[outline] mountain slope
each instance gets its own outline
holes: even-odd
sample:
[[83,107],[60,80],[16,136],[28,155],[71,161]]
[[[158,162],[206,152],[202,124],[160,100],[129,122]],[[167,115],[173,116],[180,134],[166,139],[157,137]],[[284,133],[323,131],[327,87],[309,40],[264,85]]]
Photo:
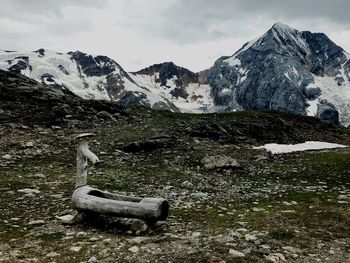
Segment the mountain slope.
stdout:
[[216,105],[224,107],[226,111],[245,109],[271,109],[315,116],[333,123],[341,122],[346,125],[350,124],[349,104],[350,96],[349,74],[350,70],[349,55],[343,49],[336,45],[325,35],[320,33],[301,32],[277,22],[272,28],[259,38],[247,43],[231,57],[223,57],[217,60],[213,67],[201,73],[212,88],[211,92]]
[[190,70],[178,66],[171,62],[166,62],[159,64],[155,64],[149,67],[130,74],[132,77],[139,85],[147,87],[153,93],[166,98],[170,101],[182,112],[192,112],[196,113],[213,112],[214,110],[212,106],[214,104],[213,99],[210,94],[210,86],[200,81],[198,73],[191,72]]
[[0,69],[23,74],[40,82],[59,89],[67,89],[84,98],[114,101],[126,106],[142,105],[156,109],[168,110],[176,112],[226,112],[244,110],[261,110],[270,109],[317,117],[330,123],[340,123],[346,126],[350,125],[350,55],[334,43],[324,34],[297,30],[277,22],[262,36],[247,43],[233,55],[219,58],[212,67],[199,73],[195,73],[169,62],[153,65],[137,72],[129,73],[113,60],[105,56],[93,56],[77,51],[64,54],[42,49],[25,53],[4,51],[0,52]]
[[110,100],[118,102],[123,105],[127,106],[142,105],[158,109],[159,108],[175,111],[178,109],[168,100],[150,92],[148,89],[137,84],[121,66],[113,60],[105,56],[94,56],[83,53],[79,51],[64,54],[42,49],[32,52],[22,52],[0,51],[0,69],[7,70],[16,73],[20,73],[26,76],[34,79],[44,84],[60,89],[67,89],[85,99]]

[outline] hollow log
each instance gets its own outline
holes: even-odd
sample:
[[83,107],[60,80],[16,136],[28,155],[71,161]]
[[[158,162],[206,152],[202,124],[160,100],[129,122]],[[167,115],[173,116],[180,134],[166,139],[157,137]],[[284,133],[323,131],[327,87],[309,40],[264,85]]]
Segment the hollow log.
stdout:
[[169,207],[168,201],[162,198],[143,198],[126,196],[114,194],[86,186],[77,187],[72,196],[72,202],[76,209],[83,212],[91,212],[119,217],[133,218],[142,219],[148,222],[164,221],[168,217]]

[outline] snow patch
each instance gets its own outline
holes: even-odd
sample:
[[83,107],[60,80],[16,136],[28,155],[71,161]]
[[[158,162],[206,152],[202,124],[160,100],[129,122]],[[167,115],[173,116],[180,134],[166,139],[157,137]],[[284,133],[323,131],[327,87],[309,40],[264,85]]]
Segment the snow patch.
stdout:
[[308,106],[306,110],[307,112],[307,116],[316,116],[317,114],[317,109],[319,102],[318,104],[318,99],[317,99],[310,101],[311,100],[306,101],[308,102],[310,106],[309,107]]
[[229,64],[229,65],[233,67],[238,66],[236,67],[241,66],[241,63],[240,59],[239,59],[235,57],[231,57],[227,59],[222,62],[225,62]]
[[[317,100],[325,99],[334,105],[339,113],[339,120],[342,125],[346,126],[350,125],[350,82],[340,84],[332,77],[320,77],[313,74],[314,82],[309,84],[306,88],[316,87],[320,88],[322,95]],[[310,114],[318,112],[314,110],[316,106],[314,101],[309,101],[310,106],[307,108],[308,116],[316,116]]]
[[341,148],[345,148],[349,146],[339,144],[331,143],[316,141],[306,141],[308,142],[293,145],[291,144],[266,144],[262,146],[257,147],[253,147],[253,149],[265,149],[273,154],[287,153],[311,150],[320,150],[324,149]]

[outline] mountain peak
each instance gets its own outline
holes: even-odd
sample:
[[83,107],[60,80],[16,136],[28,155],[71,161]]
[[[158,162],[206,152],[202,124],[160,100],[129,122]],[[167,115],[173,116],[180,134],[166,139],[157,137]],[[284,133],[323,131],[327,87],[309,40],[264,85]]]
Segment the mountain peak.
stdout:
[[276,22],[272,27],[271,29],[274,29],[280,31],[280,30],[287,31],[295,31],[295,29],[287,25],[280,22]]

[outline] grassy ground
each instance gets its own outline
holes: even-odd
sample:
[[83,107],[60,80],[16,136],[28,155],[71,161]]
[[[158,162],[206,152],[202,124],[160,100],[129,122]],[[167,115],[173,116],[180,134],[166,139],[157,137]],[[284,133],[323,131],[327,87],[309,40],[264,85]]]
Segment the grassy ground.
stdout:
[[[11,160],[2,159],[0,166],[0,260],[8,262],[85,262],[94,256],[101,262],[267,262],[273,253],[282,253],[287,262],[312,262],[318,260],[332,262],[345,262],[350,259],[350,154],[349,149],[277,155],[271,155],[261,150],[251,150],[251,144],[258,145],[258,138],[244,138],[239,142],[232,142],[232,136],[226,137],[219,133],[212,136],[193,136],[192,130],[199,125],[207,123],[221,124],[226,130],[234,130],[228,123],[245,119],[250,122],[266,117],[265,113],[241,113],[230,115],[201,115],[158,113],[138,110],[133,113],[134,119],[88,128],[98,134],[91,148],[104,162],[99,168],[91,167],[88,182],[91,186],[119,193],[141,196],[160,196],[168,199],[171,204],[170,215],[166,224],[143,234],[142,243],[134,242],[135,232],[114,228],[84,225],[65,226],[55,217],[74,212],[69,199],[74,188],[75,160],[75,144],[72,139],[78,130],[65,128],[61,130],[41,129],[25,129],[5,130],[1,137],[0,156],[11,154]],[[125,152],[121,150],[123,145],[136,141],[141,141],[156,135],[170,135],[176,137],[176,143],[153,151]],[[236,159],[240,167],[226,169],[206,170],[200,163],[204,156],[226,155]],[[40,193],[29,195],[17,191],[24,188],[38,189]],[[245,257],[235,258],[229,249],[244,252]],[[337,133],[332,137],[334,141],[346,140]],[[128,249],[136,245],[140,250],[134,254]],[[33,147],[24,146],[29,141],[35,142]],[[71,247],[80,247],[79,253],[72,251]],[[43,220],[43,223],[29,224],[34,220]],[[274,112],[269,118],[275,118]]]

